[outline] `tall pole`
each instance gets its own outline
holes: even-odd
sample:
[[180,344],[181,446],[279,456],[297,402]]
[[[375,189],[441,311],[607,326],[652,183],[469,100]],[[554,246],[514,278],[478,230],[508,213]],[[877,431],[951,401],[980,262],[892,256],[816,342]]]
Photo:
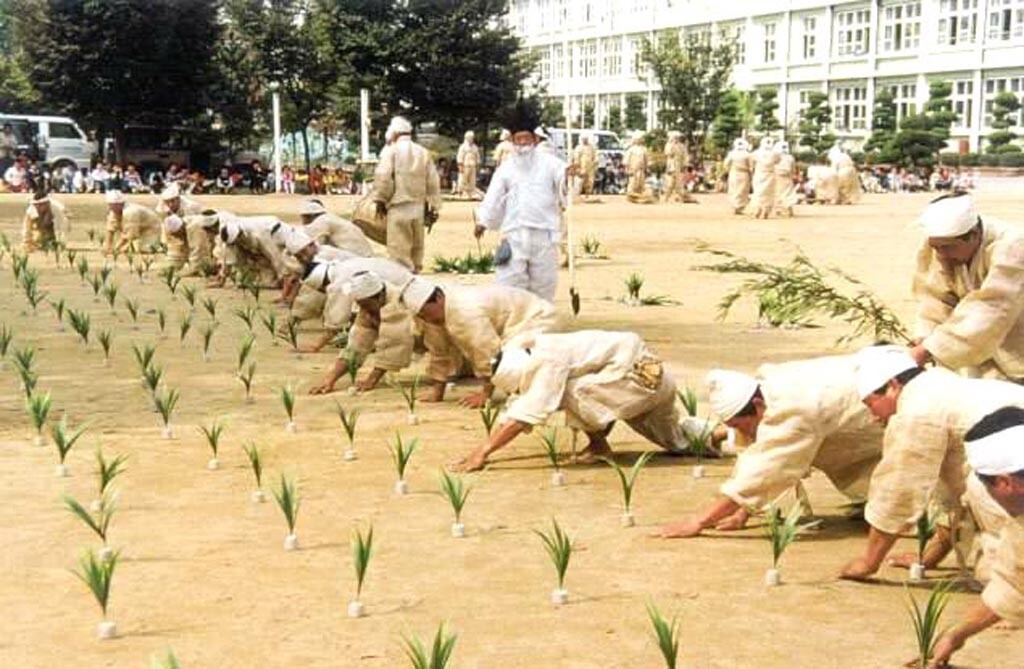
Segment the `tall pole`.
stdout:
[[280,96],[275,82],[272,94],[273,118],[274,148],[274,158],[275,192],[281,192],[282,188],[281,177],[281,138],[280,115]]
[[361,144],[361,160],[365,162],[369,160],[369,131],[370,127],[369,108],[369,90],[364,88],[360,90],[360,116],[361,122],[360,126],[361,130],[360,138]]

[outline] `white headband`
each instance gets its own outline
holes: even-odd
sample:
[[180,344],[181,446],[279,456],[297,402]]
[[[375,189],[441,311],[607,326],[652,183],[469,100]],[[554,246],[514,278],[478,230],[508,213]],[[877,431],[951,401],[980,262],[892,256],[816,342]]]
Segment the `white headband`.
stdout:
[[976,440],[964,442],[969,464],[976,473],[990,476],[1016,473],[1024,470],[1024,425],[1016,425]]

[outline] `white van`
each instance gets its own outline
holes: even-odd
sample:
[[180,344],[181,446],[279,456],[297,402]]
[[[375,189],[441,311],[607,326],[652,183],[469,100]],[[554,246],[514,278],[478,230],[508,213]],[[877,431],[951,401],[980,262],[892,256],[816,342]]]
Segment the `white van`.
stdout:
[[24,139],[25,145],[30,156],[49,165],[55,172],[68,165],[83,169],[89,169],[97,150],[95,142],[89,140],[86,134],[72,119],[67,117],[8,114],[0,114],[0,126],[9,123],[14,127],[15,133]]
[[[617,157],[621,159],[623,151],[618,135],[614,132],[602,130],[579,129],[573,128],[572,133],[572,144],[574,148],[579,145],[581,134],[588,134],[596,144],[596,148],[599,154],[607,158]],[[563,128],[547,128],[546,130],[551,144],[557,149],[558,155],[567,160],[567,149],[566,144],[567,130]]]

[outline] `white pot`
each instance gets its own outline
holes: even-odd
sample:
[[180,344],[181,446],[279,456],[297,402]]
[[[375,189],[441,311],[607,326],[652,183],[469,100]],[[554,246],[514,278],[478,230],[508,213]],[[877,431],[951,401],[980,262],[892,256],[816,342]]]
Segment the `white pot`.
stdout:
[[465,528],[464,524],[460,522],[456,522],[451,525],[451,536],[454,538],[463,538],[465,535]]
[[764,579],[765,586],[774,587],[781,585],[782,581],[781,574],[778,569],[773,568],[766,571]]
[[170,425],[166,425],[163,429],[161,434],[163,439],[174,439],[174,434],[173,429]]
[[445,387],[446,393],[449,393],[455,390],[455,383],[450,381],[445,383]]
[[364,614],[364,608],[361,602],[357,600],[353,600],[348,603],[347,610],[348,616],[351,618],[361,618]]
[[565,472],[557,468],[551,475],[551,483],[553,486],[560,487],[567,485],[567,476]]
[[287,421],[285,428],[286,432],[293,435],[296,431],[296,424],[292,421]]
[[45,446],[45,438],[42,434],[38,434],[33,438],[33,442],[35,446]]
[[621,515],[620,522],[621,526],[626,528],[635,526],[635,521],[634,517],[632,513],[626,512]]
[[567,604],[569,596],[567,589],[561,588],[555,588],[551,594],[551,603],[558,606]]
[[705,474],[705,469],[703,465],[695,465],[692,470],[692,475],[694,479],[699,479],[704,478]]
[[117,628],[115,623],[111,621],[103,621],[97,625],[97,636],[99,639],[106,640],[116,638],[117,634]]
[[915,563],[910,565],[909,574],[909,580],[913,582],[918,582],[923,580],[925,575],[925,566],[920,563]]
[[418,416],[414,413],[409,413],[407,416],[407,425],[414,426],[419,424]]
[[293,551],[298,549],[298,542],[296,534],[290,534],[285,537],[284,543],[284,550],[289,551]]
[[212,471],[219,469],[219,460],[215,457],[209,460],[207,464],[207,469]]
[[251,501],[254,503],[261,503],[265,502],[266,498],[264,491],[260,490],[254,490],[251,494]]
[[347,394],[351,396],[355,396],[358,392],[358,388],[354,385],[350,385],[347,390]]
[[394,483],[394,493],[398,495],[407,495],[409,490],[407,482],[404,479],[400,479]]
[[58,477],[67,477],[70,475],[68,467],[62,463],[55,466],[55,475]]
[[100,556],[101,560],[105,562],[109,562],[114,556],[114,552],[112,548],[108,546],[104,546],[100,552]]
[[353,461],[357,459],[357,453],[354,448],[349,448],[344,451],[343,456],[344,461]]

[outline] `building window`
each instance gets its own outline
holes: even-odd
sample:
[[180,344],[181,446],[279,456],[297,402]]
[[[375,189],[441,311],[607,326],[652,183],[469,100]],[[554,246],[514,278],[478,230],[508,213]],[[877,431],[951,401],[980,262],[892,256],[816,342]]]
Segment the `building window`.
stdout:
[[999,41],[1020,40],[1024,33],[1024,0],[990,0],[989,5],[988,37],[989,41]]
[[902,2],[894,5],[886,6],[883,13],[883,31],[882,52],[893,52],[917,49],[920,41],[921,7],[921,2]]
[[643,71],[642,56],[642,37],[631,37],[629,40],[630,49],[629,66],[629,76],[636,77],[640,76]]
[[622,71],[622,43],[620,38],[610,38],[603,41],[603,53],[602,76],[609,77],[617,77],[621,75]]
[[802,23],[803,28],[802,43],[802,50],[803,60],[808,61],[814,59],[816,54],[816,43],[817,17],[804,17]]
[[[987,128],[991,128],[992,118],[991,114],[995,97],[1001,93],[1008,91],[1016,95],[1020,101],[1024,92],[1024,77],[1003,78],[987,79],[985,83],[984,100],[984,120],[983,125]],[[1022,122],[1022,111],[1018,110],[1010,119],[1015,126],[1020,126]]]
[[902,83],[891,85],[887,87],[893,98],[896,113],[897,123],[907,116],[912,115],[917,113],[917,103],[916,96],[917,88],[915,83]]
[[539,71],[541,80],[546,82],[551,80],[552,72],[552,59],[551,48],[547,46],[539,48]]
[[864,9],[860,10],[836,12],[836,32],[837,56],[853,56],[867,54],[870,42],[870,10]]
[[865,86],[842,86],[833,89],[833,126],[836,131],[866,130],[867,99]]
[[741,24],[734,27],[733,36],[736,53],[736,63],[743,66],[746,62],[746,44],[745,25]]
[[562,45],[559,44],[552,47],[551,56],[551,60],[553,68],[553,79],[561,79],[565,77],[564,56],[564,50]]
[[978,0],[940,0],[939,12],[938,39],[940,45],[954,45],[974,43],[977,27],[977,12]]
[[952,110],[956,113],[957,118],[954,122],[954,127],[963,128],[969,128],[971,124],[973,111],[973,81],[969,80],[961,80],[953,82],[953,89],[951,97],[952,105]]
[[774,62],[776,57],[776,23],[767,23],[763,25],[764,44],[763,57],[763,62],[768,63]]
[[585,78],[594,78],[598,76],[597,67],[597,44],[595,40],[589,40],[578,43],[579,61],[578,76]]

